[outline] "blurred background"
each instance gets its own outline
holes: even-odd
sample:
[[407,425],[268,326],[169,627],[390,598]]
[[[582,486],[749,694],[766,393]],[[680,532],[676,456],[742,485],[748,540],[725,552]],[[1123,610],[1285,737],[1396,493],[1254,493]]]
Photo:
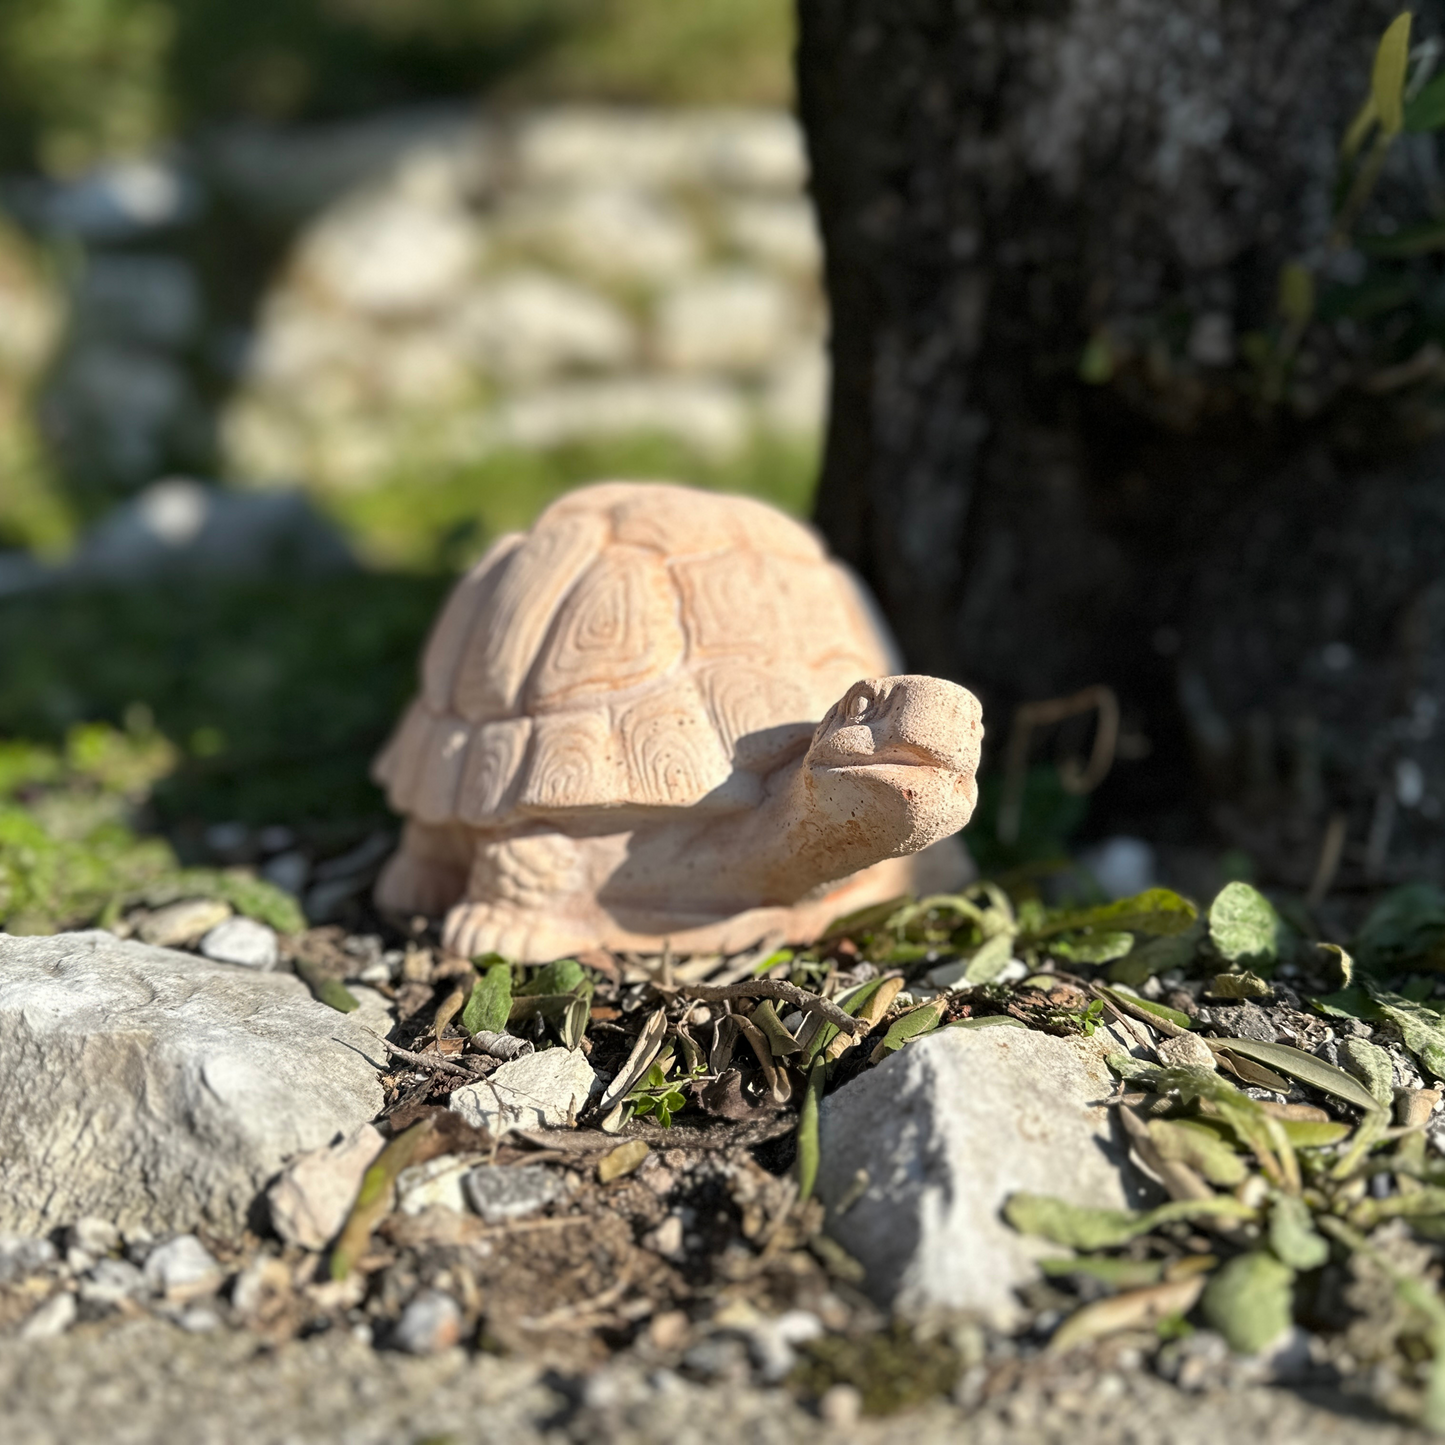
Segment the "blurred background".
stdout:
[[139,835],[161,830],[185,860],[259,865],[299,892],[319,857],[371,848],[388,818],[365,769],[412,687],[418,646],[448,582],[500,532],[521,526],[568,486],[603,476],[663,477],[751,492],[803,514],[815,484],[826,384],[819,251],[791,99],[792,10],[788,0],[104,0],[0,0],[0,924],[16,932],[79,920],[118,879],[161,866]]

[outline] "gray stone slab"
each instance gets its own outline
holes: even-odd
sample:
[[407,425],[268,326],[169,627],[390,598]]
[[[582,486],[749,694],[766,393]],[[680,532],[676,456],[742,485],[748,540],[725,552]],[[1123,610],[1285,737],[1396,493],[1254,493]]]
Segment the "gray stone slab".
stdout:
[[163,1236],[204,1224],[225,1234],[240,1229],[259,1191],[292,1155],[322,1146],[373,1118],[383,1103],[377,1065],[383,1055],[373,1031],[386,1033],[386,1015],[369,998],[359,1011],[345,1016],[315,1001],[301,982],[290,975],[262,974],[132,942],[99,931],[42,938],[0,938],[0,1101],[0,1231],[35,1235],[88,1214]]

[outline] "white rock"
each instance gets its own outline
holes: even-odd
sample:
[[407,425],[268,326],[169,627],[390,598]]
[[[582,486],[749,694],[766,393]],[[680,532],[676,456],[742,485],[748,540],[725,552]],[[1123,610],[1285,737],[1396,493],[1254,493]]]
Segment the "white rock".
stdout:
[[88,1216],[75,1221],[66,1232],[67,1247],[80,1249],[97,1258],[103,1257],[121,1244],[121,1233],[113,1222],[93,1216]]
[[803,196],[784,198],[750,199],[738,201],[728,210],[725,220],[726,232],[735,245],[763,264],[807,276],[816,275],[821,265],[821,244],[812,207]]
[[821,346],[810,346],[794,351],[771,368],[765,380],[762,402],[763,419],[769,428],[782,434],[801,437],[818,437],[826,420],[830,375],[827,355]]
[[484,420],[478,440],[482,449],[504,446],[548,448],[571,442],[652,432],[670,436],[720,459],[736,454],[747,441],[750,429],[747,408],[735,388],[717,380],[639,377],[601,380],[560,385],[510,399]]
[[234,917],[214,927],[200,940],[200,952],[206,957],[215,961],[267,971],[275,968],[279,958],[277,937],[273,929],[256,920],[245,917]]
[[43,1269],[56,1262],[58,1255],[54,1244],[49,1239],[10,1234],[0,1234],[0,1284],[7,1284]]
[[493,1225],[528,1216],[562,1196],[566,1189],[556,1171],[541,1165],[521,1166],[482,1165],[470,1170],[463,1181],[466,1198],[486,1223]]
[[1097,1043],[1083,1038],[1059,1039],[1034,1031],[996,1028],[979,1030],[947,1029],[910,1045],[824,1100],[820,1120],[819,1196],[832,1207],[854,1189],[860,1170],[867,1172],[868,1187],[840,1216],[830,1213],[829,1231],[866,1268],[869,1293],[911,1315],[933,1308],[976,1311],[1006,1326],[1019,1315],[1013,1291],[1036,1275],[1035,1261],[1046,1249],[1011,1230],[999,1213],[1009,1196],[1018,1191],[1057,1195],[1079,1205],[1122,1208],[1138,1202],[1125,1150],[1113,1135],[1109,1112],[1101,1104],[1115,1084]]
[[303,273],[342,304],[373,315],[387,317],[429,311],[446,303],[465,282],[482,253],[482,236],[476,221],[459,206],[421,203],[413,196],[384,189],[352,195],[332,208],[302,238],[296,260]]
[[794,119],[782,111],[702,109],[672,113],[584,106],[554,107],[527,115],[517,128],[514,159],[519,173],[528,183],[575,187],[595,181],[596,176],[623,175],[637,184],[650,186],[709,183],[753,189],[798,190],[807,176],[802,136]]
[[570,1125],[600,1084],[582,1051],[555,1047],[502,1065],[484,1080],[457,1089],[450,1095],[450,1107],[469,1123],[499,1135],[513,1128],[524,1129]]
[[0,1077],[24,1078],[27,1087],[0,1090],[0,1230],[37,1234],[88,1213],[113,1220],[128,1237],[142,1229],[165,1235],[203,1223],[223,1234],[239,1233],[259,1189],[291,1157],[369,1122],[381,1106],[379,1033],[390,1028],[387,1013],[371,998],[345,1016],[314,1000],[300,980],[286,975],[253,973],[115,938],[98,931],[43,938],[0,937]]
[[570,367],[617,367],[630,361],[636,347],[631,323],[619,308],[589,289],[534,270],[508,274],[472,292],[459,306],[454,324],[469,355],[490,373],[510,383],[534,381]]
[[699,239],[686,215],[677,207],[656,196],[615,183],[527,196],[511,203],[498,222],[514,245],[535,247],[566,266],[599,278],[650,285],[662,279],[680,276],[695,265],[702,251]]
[[30,1315],[20,1330],[20,1338],[26,1340],[54,1338],[64,1333],[74,1321],[77,1313],[77,1304],[74,1294],[62,1293],[53,1296]]
[[284,1241],[312,1250],[321,1250],[338,1234],[357,1195],[364,1174],[384,1146],[381,1134],[368,1122],[344,1138],[323,1148],[309,1151],[292,1160],[265,1192],[273,1226]]
[[144,1282],[156,1293],[172,1300],[183,1301],[214,1291],[221,1282],[222,1272],[216,1260],[194,1235],[180,1235],[155,1248],[147,1255],[143,1271]]
[[417,1215],[430,1208],[439,1207],[458,1213],[466,1212],[467,1204],[463,1185],[466,1176],[477,1163],[476,1157],[461,1157],[454,1155],[443,1155],[402,1171],[397,1177],[396,1188],[397,1207],[406,1215]]
[[461,1310],[451,1297],[437,1290],[427,1290],[417,1296],[407,1305],[396,1326],[393,1339],[398,1348],[416,1355],[429,1355],[449,1348],[459,1341],[462,1325]]
[[142,1270],[128,1260],[107,1258],[99,1261],[79,1283],[78,1294],[83,1302],[114,1306],[126,1299],[133,1298],[142,1293],[145,1287],[145,1280]]
[[232,911],[227,903],[212,899],[197,899],[182,901],[160,908],[142,921],[137,929],[137,936],[144,942],[161,948],[192,943],[220,923],[230,918]]
[[656,346],[664,364],[683,371],[716,369],[745,372],[761,370],[785,348],[798,326],[797,306],[788,288],[775,278],[758,271],[736,268],[711,273],[679,284],[662,299],[656,319]]

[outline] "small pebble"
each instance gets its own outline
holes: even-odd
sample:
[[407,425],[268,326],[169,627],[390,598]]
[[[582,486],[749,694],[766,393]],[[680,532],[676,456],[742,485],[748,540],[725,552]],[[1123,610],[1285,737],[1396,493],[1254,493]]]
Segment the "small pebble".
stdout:
[[562,1182],[552,1170],[540,1165],[515,1166],[511,1167],[484,1165],[470,1170],[464,1181],[466,1196],[472,1207],[490,1225],[528,1216],[557,1199],[564,1193]]
[[87,1303],[110,1306],[116,1306],[123,1300],[135,1297],[145,1289],[145,1280],[141,1269],[125,1259],[102,1258],[86,1276],[79,1282],[78,1291],[80,1299]]
[[212,1309],[202,1306],[194,1306],[185,1310],[177,1317],[176,1322],[181,1328],[191,1333],[206,1333],[216,1330],[222,1324],[219,1315]]
[[681,1258],[684,1252],[684,1227],[682,1219],[678,1215],[672,1214],[657,1227],[644,1236],[641,1242],[644,1247],[666,1258],[673,1259]]
[[818,1408],[821,1419],[833,1430],[850,1430],[856,1426],[861,1416],[863,1399],[860,1391],[855,1386],[845,1383],[838,1383],[826,1390],[819,1401]]
[[194,1235],[181,1235],[152,1250],[146,1260],[143,1273],[147,1285],[155,1292],[177,1300],[190,1299],[213,1290],[219,1286],[222,1276],[218,1263]]
[[38,1271],[55,1262],[58,1256],[54,1244],[48,1239],[25,1236],[0,1235],[0,1284],[7,1283]]
[[457,1344],[461,1336],[462,1318],[460,1309],[451,1297],[439,1291],[427,1290],[413,1299],[404,1310],[394,1332],[394,1342],[398,1348],[415,1355],[430,1355],[447,1349]]
[[212,899],[200,899],[179,902],[155,911],[140,923],[136,933],[142,942],[161,947],[174,947],[191,944],[231,916],[232,910],[228,904]]
[[661,1351],[670,1352],[681,1348],[686,1342],[690,1328],[689,1316],[683,1310],[670,1310],[655,1315],[648,1328],[648,1338],[653,1347]]
[[54,1296],[30,1315],[20,1330],[20,1338],[28,1340],[55,1338],[64,1333],[74,1321],[77,1313],[77,1303],[75,1297],[68,1293],[62,1293]]
[[1159,1058],[1166,1067],[1200,1067],[1210,1070],[1217,1070],[1217,1061],[1213,1052],[1203,1038],[1193,1033],[1185,1033],[1176,1037],[1160,1039],[1154,1047]]
[[266,925],[247,917],[234,917],[223,922],[205,934],[200,943],[200,951],[206,957],[215,961],[267,971],[275,968],[279,957],[276,933]]
[[116,1225],[105,1219],[89,1216],[78,1220],[67,1230],[66,1239],[68,1246],[82,1250],[97,1258],[107,1255],[120,1246],[121,1238],[120,1232]]

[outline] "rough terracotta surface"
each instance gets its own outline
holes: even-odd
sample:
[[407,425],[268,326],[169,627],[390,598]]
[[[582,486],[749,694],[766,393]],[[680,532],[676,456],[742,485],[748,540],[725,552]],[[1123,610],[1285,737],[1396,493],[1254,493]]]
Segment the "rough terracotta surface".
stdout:
[[864,590],[807,528],[757,501],[668,486],[609,482],[572,493],[547,510],[529,534],[502,538],[457,586],[436,623],[422,663],[422,689],[374,769],[393,806],[409,818],[402,846],[377,887],[383,907],[447,916],[446,942],[458,951],[541,961],[590,946],[739,950],[770,934],[806,942],[839,915],[910,889],[957,884],[967,864],[951,837],[971,816],[982,727],[977,701],[962,687],[932,677],[894,676],[896,651]]
[[[1139,1202],[1138,1181],[1112,1131],[1109,1111],[1099,1105],[1115,1088],[1098,1041],[998,1026],[971,1030],[952,1028],[920,1040],[825,1099],[820,1116],[819,1195],[830,1208],[829,1232],[866,1267],[869,1293],[909,1314],[941,1309],[977,1311],[1008,1327],[1017,1313],[1014,1289],[1035,1277],[1038,1254],[1060,1252],[1021,1236],[1004,1223],[999,1212],[1014,1191],[1058,1195],[1076,1204],[1119,1209]],[[836,1207],[850,1194],[854,1200],[840,1214]],[[866,1171],[867,1185],[859,1195],[860,1171]]]

